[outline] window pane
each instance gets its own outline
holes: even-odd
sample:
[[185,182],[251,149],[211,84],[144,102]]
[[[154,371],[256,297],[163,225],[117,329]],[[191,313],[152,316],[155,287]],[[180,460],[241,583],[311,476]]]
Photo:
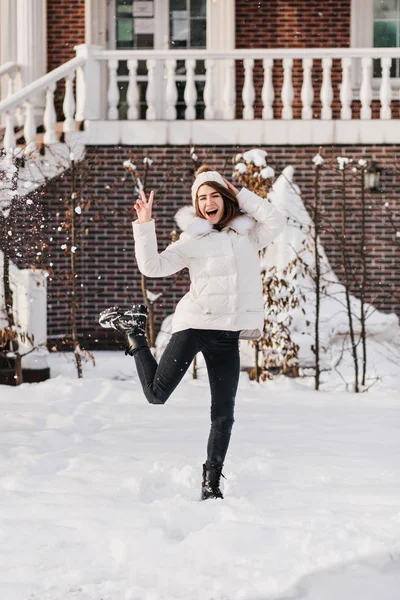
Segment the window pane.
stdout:
[[205,106],[204,103],[203,97],[204,93],[205,81],[196,81],[195,83],[197,92],[196,113],[196,119],[204,119]]
[[200,20],[191,20],[190,47],[195,48],[206,48],[206,21],[202,19]]
[[380,48],[391,47],[397,47],[398,40],[397,27],[397,23],[392,21],[388,22],[374,22],[374,47]]
[[186,70],[185,61],[183,60],[178,60],[177,62],[176,71],[175,69],[176,74],[184,75],[186,74]]
[[205,77],[206,72],[205,65],[205,61],[203,60],[198,60],[197,62],[196,60],[195,75],[204,75]]
[[125,60],[118,62],[118,66],[117,75],[119,76],[123,76],[127,77],[129,74],[127,63],[127,61]]
[[146,60],[141,60],[139,61],[138,62],[137,75],[140,76],[147,76],[148,71],[147,70]]
[[126,43],[130,43],[133,47],[133,19],[122,18],[117,20],[117,45],[120,46],[121,41],[126,48]]
[[191,0],[190,5],[191,18],[192,17],[200,17],[205,18],[206,16],[206,0]]
[[399,0],[374,0],[374,19],[396,19],[400,16],[398,14],[399,6]]
[[152,34],[138,34],[135,38],[135,48],[140,49],[153,49],[154,45],[154,35]]
[[178,93],[177,104],[176,102],[177,115],[177,119],[184,119],[185,117],[185,109],[186,107],[184,99],[184,93],[186,82],[184,81],[177,81],[176,84]]
[[186,11],[186,7],[187,1],[185,0],[170,0],[170,13],[172,13],[174,11]]
[[127,120],[128,105],[127,100],[127,95],[128,81],[118,82],[119,94],[119,105],[118,103],[119,119],[122,120]]
[[140,119],[146,119],[146,113],[147,107],[146,98],[147,86],[147,82],[143,81],[139,82],[138,81],[139,90],[140,102],[139,111],[140,115]]
[[[381,63],[380,59],[374,59],[373,62],[373,77],[379,78],[382,77],[382,72]],[[399,67],[399,60],[394,58],[391,62],[390,75],[390,77],[398,77]]]
[[188,29],[188,24],[187,20],[179,19],[172,19],[170,26],[170,43],[171,47],[187,47]]
[[120,15],[128,15],[132,16],[132,1],[134,0],[117,0],[117,14]]

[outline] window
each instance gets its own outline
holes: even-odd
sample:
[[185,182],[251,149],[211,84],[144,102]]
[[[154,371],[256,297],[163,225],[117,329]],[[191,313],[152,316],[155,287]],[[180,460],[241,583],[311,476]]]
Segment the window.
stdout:
[[152,0],[116,0],[116,48],[121,49],[145,49],[154,47],[154,21],[154,6]]
[[[155,9],[153,0],[116,0],[115,11],[115,45],[116,49],[154,49],[155,27]],[[128,106],[127,102],[128,78],[128,68],[126,60],[119,62],[117,74],[120,93],[119,110],[119,119],[127,119]],[[147,84],[147,70],[145,61],[139,61],[137,75],[140,98],[139,103],[139,110],[140,118],[145,118],[146,111],[147,107],[145,99]]]
[[206,49],[206,0],[170,0],[169,48],[191,48]]
[[[123,50],[170,49],[205,49],[207,42],[207,0],[111,0],[109,17],[110,21],[110,47]],[[117,78],[120,93],[119,110],[119,119],[127,119],[128,106],[127,96],[129,72],[126,60],[119,60]],[[178,97],[176,106],[178,119],[184,119],[186,105],[184,99],[184,93],[186,82],[186,71],[184,61],[178,61],[176,69],[176,82]],[[197,61],[195,71],[195,83],[197,91],[196,119],[204,118],[204,104],[203,95],[205,84],[205,61]],[[139,60],[137,75],[140,96],[139,119],[146,119],[146,107],[147,72],[146,61]],[[157,113],[161,119],[165,108],[165,100],[163,92],[165,82],[161,62],[157,67],[156,75],[160,88],[160,92],[157,102]]]
[[[396,48],[400,46],[400,0],[374,0],[373,43],[374,47],[379,48]],[[390,73],[391,77],[400,77],[400,61],[397,59],[392,61],[391,69]],[[373,71],[374,77],[381,77],[381,66],[379,60],[374,60],[374,66]]]
[[[206,49],[206,36],[207,0],[169,0],[169,49],[176,49],[187,48],[194,49]],[[203,96],[205,84],[205,66],[204,61],[196,61],[195,76],[195,83],[197,92],[196,113],[196,119],[200,119],[204,118],[204,101]],[[184,119],[186,105],[184,99],[185,80],[186,72],[184,61],[178,61],[176,70],[177,78],[176,84],[178,92],[177,109],[177,119]]]

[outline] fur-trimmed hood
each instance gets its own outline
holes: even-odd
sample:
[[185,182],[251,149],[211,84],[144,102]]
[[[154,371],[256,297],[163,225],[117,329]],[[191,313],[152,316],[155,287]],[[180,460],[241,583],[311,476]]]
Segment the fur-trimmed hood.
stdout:
[[[187,205],[179,209],[175,216],[175,221],[181,230],[191,237],[200,237],[209,234],[213,229],[213,225],[207,220],[197,216],[195,209],[191,206]],[[243,215],[235,217],[229,224],[226,229],[231,228],[239,234],[242,235],[247,235],[250,230],[255,226],[256,222],[253,218],[244,214]]]

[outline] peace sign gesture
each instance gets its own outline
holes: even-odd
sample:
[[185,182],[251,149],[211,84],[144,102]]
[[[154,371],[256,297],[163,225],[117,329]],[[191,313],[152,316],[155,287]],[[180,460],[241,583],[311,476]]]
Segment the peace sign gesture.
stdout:
[[148,200],[143,190],[139,193],[141,197],[137,199],[136,203],[133,208],[136,210],[139,223],[145,223],[151,221],[152,217],[152,208],[154,197],[154,189],[150,193]]

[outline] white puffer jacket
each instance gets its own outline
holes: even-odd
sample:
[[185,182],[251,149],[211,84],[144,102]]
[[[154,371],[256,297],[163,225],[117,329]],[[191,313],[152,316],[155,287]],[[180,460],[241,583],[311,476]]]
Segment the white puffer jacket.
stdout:
[[141,225],[137,220],[133,224],[136,257],[140,271],[148,277],[163,277],[171,275],[186,267],[189,269],[191,283],[189,292],[179,301],[173,318],[172,333],[190,328],[239,331],[241,339],[259,339],[263,326],[264,308],[258,251],[265,247],[278,236],[285,224],[285,219],[270,202],[243,188],[236,197],[244,214],[232,220],[229,226],[220,231],[214,229],[210,222],[197,216],[193,207],[189,206],[180,209],[175,218],[183,232],[179,240],[166,248],[162,253],[158,253],[154,219]]

